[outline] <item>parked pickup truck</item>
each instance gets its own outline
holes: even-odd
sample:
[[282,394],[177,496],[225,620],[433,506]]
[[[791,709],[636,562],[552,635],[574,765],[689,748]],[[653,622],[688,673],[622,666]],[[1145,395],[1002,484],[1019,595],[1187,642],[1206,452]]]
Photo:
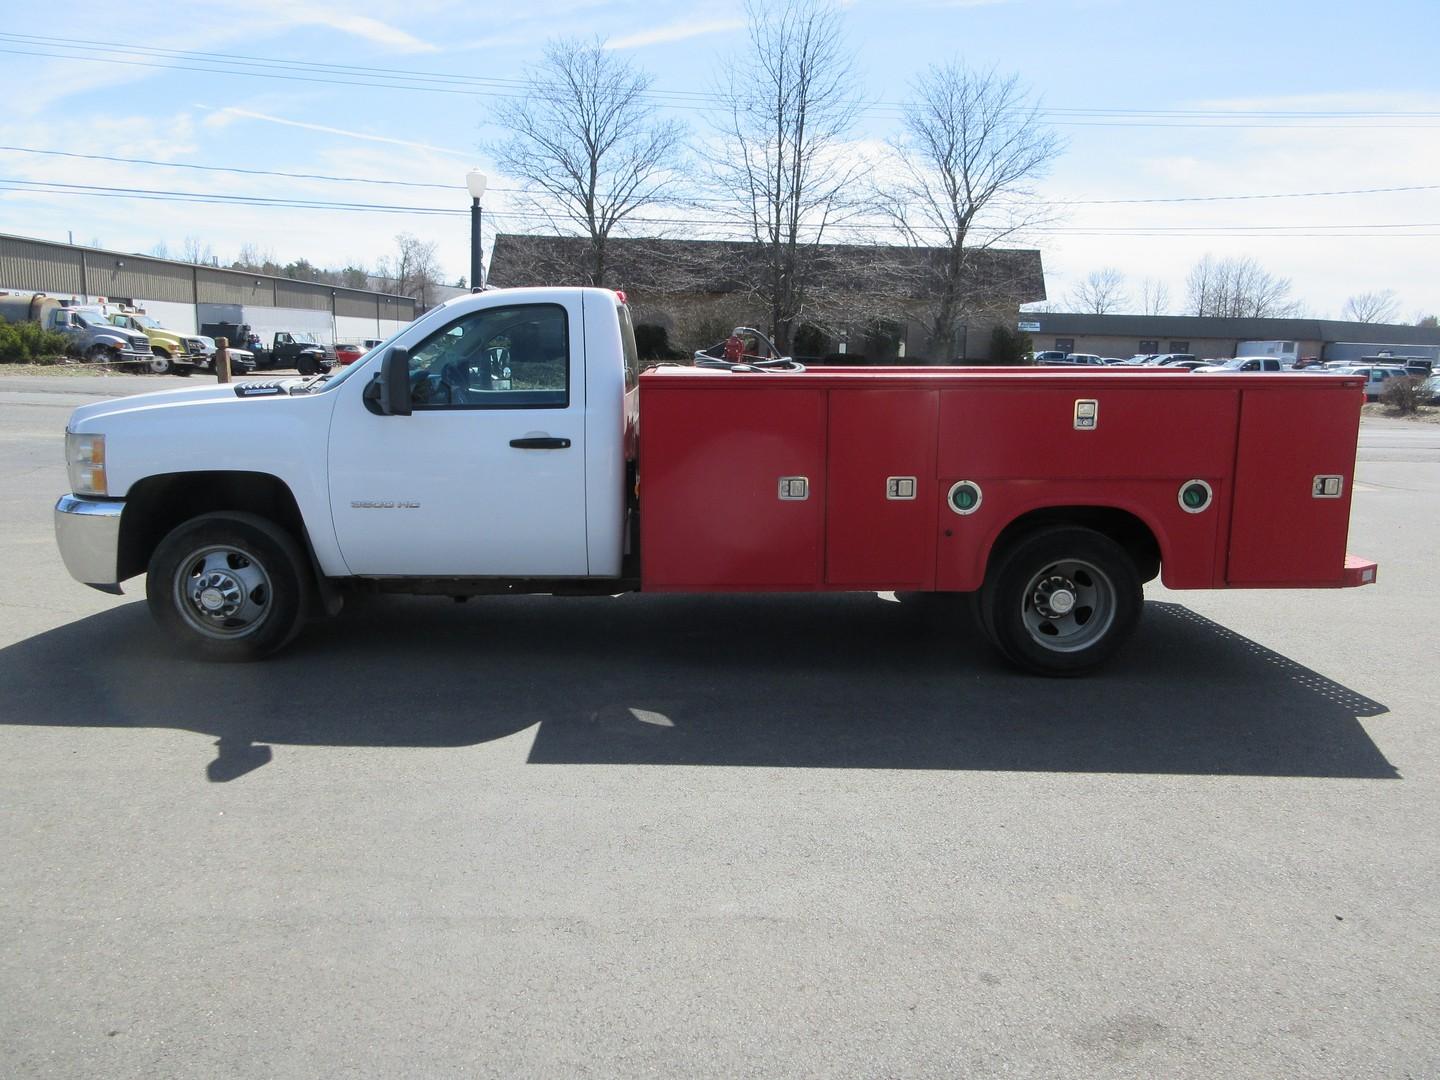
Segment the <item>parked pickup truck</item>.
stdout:
[[305,333],[296,334],[283,331],[274,334],[270,346],[266,346],[249,324],[224,322],[202,324],[201,331],[212,338],[225,337],[231,345],[245,349],[257,368],[294,368],[306,376],[328,372],[335,358],[333,349],[318,341],[313,334]]
[[59,547],[73,577],[106,591],[143,572],[152,614],[183,648],[216,660],[262,657],[289,642],[310,613],[336,613],[347,589],[467,596],[506,593],[911,591],[972,594],[985,634],[1016,665],[1042,674],[1080,674],[1112,655],[1141,618],[1143,583],[1159,575],[1170,588],[1341,588],[1375,581],[1376,565],[1345,553],[1363,380],[1328,375],[1192,377],[1183,371],[1103,369],[663,367],[641,374],[627,306],[609,290],[559,288],[499,290],[461,296],[429,312],[360,360],[328,377],[286,378],[182,389],[86,405],[74,411],[65,436],[71,490],[54,508]]

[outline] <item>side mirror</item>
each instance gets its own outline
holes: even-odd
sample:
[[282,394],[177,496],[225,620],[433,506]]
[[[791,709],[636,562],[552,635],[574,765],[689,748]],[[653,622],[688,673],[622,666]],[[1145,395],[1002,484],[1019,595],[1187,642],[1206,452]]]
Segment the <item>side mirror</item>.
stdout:
[[412,403],[409,376],[409,350],[392,347],[382,361],[381,370],[366,391],[365,398],[378,404],[378,411],[383,415],[412,415]]

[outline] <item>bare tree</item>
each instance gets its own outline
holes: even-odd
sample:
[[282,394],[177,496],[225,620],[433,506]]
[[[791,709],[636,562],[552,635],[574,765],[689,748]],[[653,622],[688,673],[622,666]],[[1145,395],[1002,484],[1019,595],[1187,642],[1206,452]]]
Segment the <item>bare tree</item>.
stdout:
[[1102,314],[1113,312],[1127,305],[1129,301],[1125,288],[1125,276],[1118,268],[1107,267],[1093,271],[1084,279],[1076,284],[1071,291],[1071,300],[1076,309],[1087,313]]
[[1015,283],[989,281],[975,289],[975,254],[1037,227],[1047,215],[1033,188],[1063,148],[1059,139],[1043,125],[1038,108],[1016,76],[970,71],[954,62],[926,70],[913,83],[913,100],[905,108],[903,136],[892,144],[898,163],[898,178],[890,184],[885,209],[910,244],[939,248],[938,282],[927,315],[932,350],[944,358],[954,357],[959,323],[971,313],[972,295],[985,294],[1006,303],[1016,297]]
[[1440,316],[1433,314],[1427,314],[1417,313],[1414,323],[1417,327],[1435,328],[1440,325]]
[[151,255],[161,259],[169,259],[170,255],[167,243],[163,240],[153,245],[150,251]]
[[748,43],[726,63],[727,81],[721,93],[724,115],[718,124],[716,148],[710,156],[710,178],[718,195],[719,211],[764,250],[763,275],[748,282],[769,311],[769,333],[781,350],[791,349],[794,332],[806,317],[811,257],[833,226],[859,211],[865,200],[859,179],[867,164],[855,156],[841,153],[841,144],[852,128],[861,104],[851,96],[858,83],[852,53],[843,37],[841,8],[828,0],[748,0]]
[[215,257],[212,246],[202,242],[197,236],[187,235],[184,239],[182,247],[182,259],[187,262],[208,265],[215,262]]
[[1187,304],[1189,315],[1240,318],[1289,317],[1298,315],[1303,306],[1291,297],[1291,281],[1268,273],[1251,257],[1218,259],[1208,254],[1193,266],[1187,278]]
[[1170,297],[1168,285],[1163,281],[1146,277],[1141,284],[1141,313],[1147,315],[1161,315],[1168,314],[1170,303]]
[[1399,318],[1400,302],[1394,290],[1388,289],[1378,292],[1368,292],[1349,297],[1342,309],[1342,318],[1361,323],[1393,323]]
[[437,242],[423,241],[411,234],[403,233],[395,237],[396,250],[393,256],[383,256],[377,265],[376,276],[387,282],[387,286],[399,294],[412,297],[417,300],[422,310],[430,306],[433,288],[444,279],[436,254]]
[[664,201],[675,180],[675,170],[683,149],[684,129],[678,122],[661,120],[646,96],[653,79],[604,46],[604,40],[557,39],[547,45],[542,63],[530,72],[524,93],[501,104],[497,120],[511,135],[489,148],[501,169],[521,181],[525,192],[516,200],[520,207],[544,216],[557,233],[578,231],[589,239],[588,281],[595,286],[606,283],[606,241],[630,216],[643,207]]

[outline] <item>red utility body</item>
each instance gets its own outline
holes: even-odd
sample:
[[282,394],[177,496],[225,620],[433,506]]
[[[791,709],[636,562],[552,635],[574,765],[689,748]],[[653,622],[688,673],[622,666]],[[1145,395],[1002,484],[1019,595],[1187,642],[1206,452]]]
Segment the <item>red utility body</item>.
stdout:
[[[1345,555],[1363,383],[1353,376],[1191,374],[1158,370],[1084,370],[911,367],[752,373],[682,368],[660,368],[640,378],[641,583],[646,591],[976,590],[984,581],[992,550],[1005,529],[1035,518],[1105,509],[1111,520],[1142,525],[1159,549],[1164,584],[1177,589],[1236,587],[1341,587],[1374,581],[1375,564]],[[971,481],[983,492],[979,507],[964,515],[953,510],[948,495],[958,481]],[[1214,497],[1199,513],[1182,506],[1180,488],[1193,479],[1207,483]],[[1340,477],[1339,496],[1316,497],[1315,482],[1323,476]],[[1077,427],[1077,402],[1096,402],[1094,427]],[[784,482],[804,479],[804,497],[781,498]]]

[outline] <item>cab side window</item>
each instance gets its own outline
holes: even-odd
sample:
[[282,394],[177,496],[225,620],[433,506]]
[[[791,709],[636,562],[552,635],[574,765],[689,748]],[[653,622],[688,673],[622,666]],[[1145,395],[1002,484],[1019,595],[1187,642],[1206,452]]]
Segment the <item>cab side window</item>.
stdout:
[[570,370],[568,323],[565,307],[553,303],[489,308],[467,313],[439,330],[411,350],[409,368],[413,408],[419,409],[567,408]]

